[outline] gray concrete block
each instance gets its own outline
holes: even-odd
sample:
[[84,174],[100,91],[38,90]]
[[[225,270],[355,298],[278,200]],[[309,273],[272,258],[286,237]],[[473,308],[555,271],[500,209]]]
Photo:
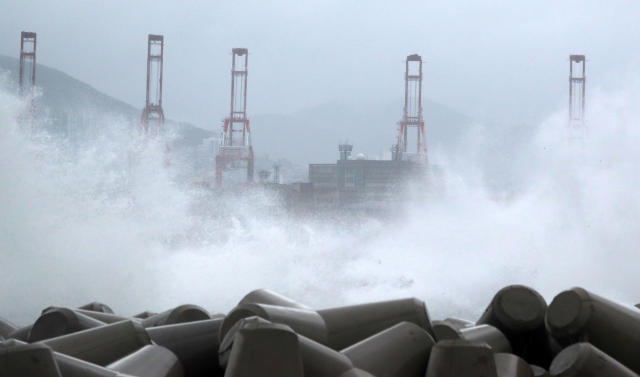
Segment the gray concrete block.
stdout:
[[297,333],[336,350],[341,350],[393,326],[401,322],[411,322],[418,325],[433,336],[430,320],[424,302],[412,298],[349,306],[315,311],[311,310],[286,307],[263,304],[240,304],[229,313],[222,326],[220,334],[222,339],[237,321],[245,317],[257,316],[274,323],[280,323],[289,326]]
[[175,355],[169,350],[163,347],[155,345],[147,345],[137,351],[106,366],[106,368],[115,371],[137,377],[184,377],[184,372],[181,363]]
[[195,305],[182,305],[172,309],[168,310],[159,314],[143,319],[142,324],[145,328],[191,322],[211,319],[211,316],[209,312],[203,308]]
[[554,355],[549,341],[549,337],[544,324],[545,315],[547,310],[547,305],[543,297],[536,291],[528,287],[520,285],[513,285],[501,289],[495,296],[477,323],[478,325],[485,324],[492,325],[501,331],[509,341],[514,354],[526,360],[527,362],[545,367],[549,366]]
[[299,335],[300,352],[303,364],[305,377],[327,377],[331,376],[352,377],[373,377],[370,373],[355,367],[348,357],[332,349],[310,339]]
[[534,377],[548,377],[550,376],[548,371],[545,369],[541,367],[535,365],[531,365],[532,372]]
[[61,373],[63,377],[123,377],[127,376],[116,371],[110,370],[100,366],[78,359],[60,353],[54,352],[54,356]]
[[159,313],[156,313],[148,311],[144,311],[133,316],[133,318],[144,319],[157,315]]
[[640,310],[632,307],[619,304],[589,292],[581,288],[573,288],[557,295],[553,300],[549,308],[546,319],[547,327],[552,336],[564,347],[574,343],[587,341],[598,349],[622,363],[636,373],[640,373],[640,359],[639,355],[640,345]]
[[24,342],[28,342],[29,335],[31,330],[33,326],[33,324],[32,324],[20,328],[9,334],[6,338],[7,339],[14,339],[19,340]]
[[151,343],[151,342],[146,332],[140,323],[133,321],[124,321],[46,340],[42,342],[53,349],[54,351],[98,365],[105,366],[130,354]]
[[106,324],[110,324],[122,321],[134,320],[134,321],[142,322],[142,319],[131,317],[126,317],[113,314],[106,313],[94,311],[85,310],[81,309],[73,309],[74,312],[87,316],[102,322]]
[[429,333],[414,323],[403,322],[342,350],[340,353],[348,357],[355,367],[368,372],[377,377],[424,377],[426,371],[431,350],[435,342]]
[[298,336],[287,326],[276,324],[253,323],[245,326],[236,333],[233,347],[226,372],[224,377],[305,377],[302,365]]
[[47,309],[35,322],[28,336],[28,342],[31,343],[53,338],[82,331],[93,328],[105,326],[105,323],[82,314],[67,308],[59,308],[53,307]]
[[432,348],[426,373],[426,377],[497,377],[497,371],[493,352],[488,345],[472,343],[464,340],[444,340],[435,344]]
[[20,328],[7,320],[1,317],[0,318],[0,334],[3,338],[7,338],[8,336]]
[[431,322],[434,335],[434,339],[437,341],[449,339],[458,339],[459,330],[466,327],[475,326],[474,322],[464,320],[455,318],[448,318],[444,320],[436,320]]
[[241,319],[233,326],[225,336],[223,340],[220,344],[218,352],[218,357],[219,365],[222,369],[226,369],[233,345],[235,338],[236,333],[246,325],[253,323],[272,323],[268,321],[259,317],[254,316]]
[[498,377],[533,377],[533,370],[529,364],[521,358],[515,355],[507,353],[496,353],[494,356]]
[[0,347],[0,376],[5,377],[63,377],[54,358],[53,352],[50,348],[43,344],[33,344],[27,345],[15,344],[11,346]]
[[289,326],[297,333],[315,340],[323,344],[327,344],[328,342],[325,325],[323,320],[317,312],[311,310],[290,308],[263,304],[241,304],[236,307],[228,314],[221,327],[220,334],[221,342],[231,328],[240,320],[244,318],[256,316],[264,319],[270,322],[283,324]]
[[475,343],[485,343],[490,346],[495,353],[512,353],[512,349],[508,340],[500,330],[493,326],[489,325],[481,325],[457,328],[456,326],[440,321],[435,321],[433,326],[437,341],[446,340],[466,340]]
[[589,343],[577,343],[565,349],[554,358],[549,371],[551,376],[556,377],[637,377],[637,374],[613,358]]
[[[57,365],[62,377],[131,377],[94,364],[65,355],[57,352],[53,352],[54,357]],[[0,348],[7,347],[23,346],[29,344],[18,340],[12,339],[0,344]],[[38,345],[42,343],[34,343]]]
[[78,309],[97,312],[110,314],[114,314],[113,310],[108,306],[104,304],[96,302],[94,302],[84,305],[83,305],[77,308]]
[[267,289],[258,289],[247,294],[239,303],[239,305],[246,304],[265,304],[275,306],[279,306],[300,309],[305,309],[312,310],[311,308],[305,305],[298,303],[293,300],[289,298]]
[[223,319],[212,319],[207,320],[156,327],[146,329],[147,333],[152,341],[156,344],[166,348],[173,352],[178,358],[182,364],[187,376],[221,376],[225,374],[218,362],[217,356],[219,349],[219,337],[218,335]]

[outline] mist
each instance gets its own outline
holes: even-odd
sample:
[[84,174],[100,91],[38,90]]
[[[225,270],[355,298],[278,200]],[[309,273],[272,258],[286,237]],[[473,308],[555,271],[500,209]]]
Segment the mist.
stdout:
[[[640,264],[640,75],[640,34],[636,33],[640,10],[637,1],[541,1],[524,4],[502,1],[383,1],[366,4],[355,1],[181,1],[42,2],[27,0],[0,4],[0,183],[1,316],[21,326],[34,322],[41,310],[52,305],[74,307],[93,301],[105,302],[118,314],[130,315],[146,310],[158,312],[183,304],[197,304],[212,312],[228,312],[249,291],[268,288],[316,309],[413,296],[426,302],[432,319],[455,317],[477,320],[499,288],[520,283],[538,290],[548,302],[561,291],[576,285],[631,306],[640,302],[640,283],[633,279]],[[395,141],[403,104],[405,58],[418,53],[424,60],[423,100],[429,160],[445,171],[445,196],[399,205],[392,214],[354,213],[339,210],[302,214],[290,210],[278,195],[257,185],[244,193],[224,196],[193,183],[195,146],[220,131],[221,119],[229,114],[231,48],[249,48],[248,109],[256,155],[287,159],[298,166],[336,161],[338,141],[352,141],[355,153],[384,154]],[[145,100],[147,34],[162,34],[165,38],[163,107],[169,126],[165,141],[141,138],[136,132]],[[583,146],[567,140],[568,55],[586,54],[587,139]],[[38,32],[36,90],[27,99],[17,95],[16,72],[20,31]],[[24,123],[31,101],[81,119],[74,124],[85,129],[76,139],[49,132],[57,113],[40,111],[37,128]],[[192,131],[188,144],[179,127]]]
[[[288,212],[273,194],[258,189],[228,202],[181,179],[190,169],[186,157],[176,153],[167,167],[163,143],[140,139],[129,123],[117,118],[99,120],[108,125],[83,145],[71,148],[64,139],[24,128],[17,120],[28,109],[29,99],[18,98],[5,77],[0,88],[0,241],[3,302],[2,316],[23,325],[35,320],[40,309],[53,305],[74,307],[92,301],[104,302],[125,316],[145,310],[158,311],[184,303],[198,304],[213,312],[228,312],[247,291],[267,287],[316,308],[412,296],[425,301],[434,319],[450,316],[476,319],[498,289],[510,284],[526,284],[540,291],[548,301],[563,289],[579,286],[632,305],[639,301],[640,284],[631,279],[640,261],[636,246],[640,240],[638,144],[640,85],[631,73],[627,85],[613,91],[597,89],[589,91],[589,136],[584,147],[566,142],[566,111],[558,111],[525,132],[513,126],[499,129],[471,120],[455,148],[439,148],[433,154],[446,168],[446,197],[401,208],[394,217],[366,216],[301,216]],[[506,148],[501,140],[518,140]]]
[[[231,48],[242,47],[249,48],[248,112],[250,117],[262,114],[290,114],[301,109],[338,101],[385,101],[403,97],[404,61],[407,55],[417,53],[424,58],[424,97],[473,118],[504,124],[538,124],[553,112],[561,111],[566,102],[567,61],[569,54],[586,54],[588,61],[588,88],[601,87],[614,91],[627,77],[623,74],[640,60],[640,36],[635,32],[640,8],[634,0],[591,1],[575,0],[559,2],[551,0],[521,3],[499,0],[477,2],[461,1],[378,1],[366,4],[356,1],[279,0],[270,2],[242,1],[161,0],[132,2],[121,0],[104,3],[93,1],[62,0],[54,2],[28,1],[4,1],[0,15],[0,54],[18,58],[20,30],[38,32],[38,63],[64,71],[109,95],[139,108],[144,107],[145,93],[147,34],[165,35],[164,104],[166,118],[190,122],[202,128],[219,131],[222,118],[228,114]],[[394,122],[401,118],[402,108],[395,109]],[[281,134],[282,139],[294,142],[296,138]],[[253,129],[257,132],[261,124],[252,122]]]

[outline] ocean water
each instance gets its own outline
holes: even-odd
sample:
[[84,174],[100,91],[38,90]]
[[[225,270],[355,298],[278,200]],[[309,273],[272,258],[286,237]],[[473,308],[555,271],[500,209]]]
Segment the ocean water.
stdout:
[[41,132],[30,130],[18,121],[28,109],[27,102],[18,98],[10,88],[0,87],[0,315],[22,326],[31,322],[48,306],[78,306],[95,300],[107,304],[118,314],[131,315],[144,310],[162,311],[183,303],[197,304],[213,312],[228,312],[246,293],[258,288],[269,288],[315,308],[320,308],[413,296],[425,301],[434,320],[452,316],[476,320],[499,288],[512,284],[524,284],[537,289],[548,301],[564,290],[577,285],[627,304],[640,303],[640,280],[636,279],[640,261],[640,110],[640,92],[631,89],[613,93],[591,90],[588,105],[588,137],[584,146],[566,141],[565,114],[562,110],[548,118],[508,146],[517,129],[503,129],[497,146],[495,134],[481,125],[474,126],[457,151],[436,150],[433,156],[445,166],[447,180],[446,197],[402,207],[393,217],[369,216],[344,217],[342,213],[301,216],[288,213],[271,193],[255,190],[244,196],[220,196],[184,183],[190,167],[179,155],[166,167],[164,145],[153,140],[141,141],[128,123],[113,119],[89,141],[75,146]]

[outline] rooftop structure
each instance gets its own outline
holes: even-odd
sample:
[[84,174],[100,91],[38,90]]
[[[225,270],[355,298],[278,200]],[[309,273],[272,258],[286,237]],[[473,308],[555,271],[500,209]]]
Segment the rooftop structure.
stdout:
[[347,160],[347,159],[351,154],[354,145],[348,144],[348,142],[343,143],[340,143],[338,147],[339,148],[340,156],[340,160]]

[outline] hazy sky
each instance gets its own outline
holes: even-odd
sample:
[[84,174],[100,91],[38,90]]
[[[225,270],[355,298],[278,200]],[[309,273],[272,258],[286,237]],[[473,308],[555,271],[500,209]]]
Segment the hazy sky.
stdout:
[[561,108],[567,99],[568,54],[587,54],[587,89],[615,87],[640,62],[640,2],[636,0],[589,1],[585,0],[487,1],[439,0],[435,1],[275,0],[271,1],[113,0],[109,1],[69,0],[64,1],[0,0],[0,54],[18,57],[20,31],[38,32],[38,62],[63,71],[108,94],[140,108],[144,105],[147,33],[165,35],[164,104],[166,117],[192,122],[204,128],[218,127],[228,112],[230,80],[230,52],[233,47],[246,47],[250,50],[248,115],[262,113],[286,113],[332,101],[386,101],[403,95],[404,58],[416,52],[424,58],[424,89],[426,97],[470,116],[504,122],[529,123]]

